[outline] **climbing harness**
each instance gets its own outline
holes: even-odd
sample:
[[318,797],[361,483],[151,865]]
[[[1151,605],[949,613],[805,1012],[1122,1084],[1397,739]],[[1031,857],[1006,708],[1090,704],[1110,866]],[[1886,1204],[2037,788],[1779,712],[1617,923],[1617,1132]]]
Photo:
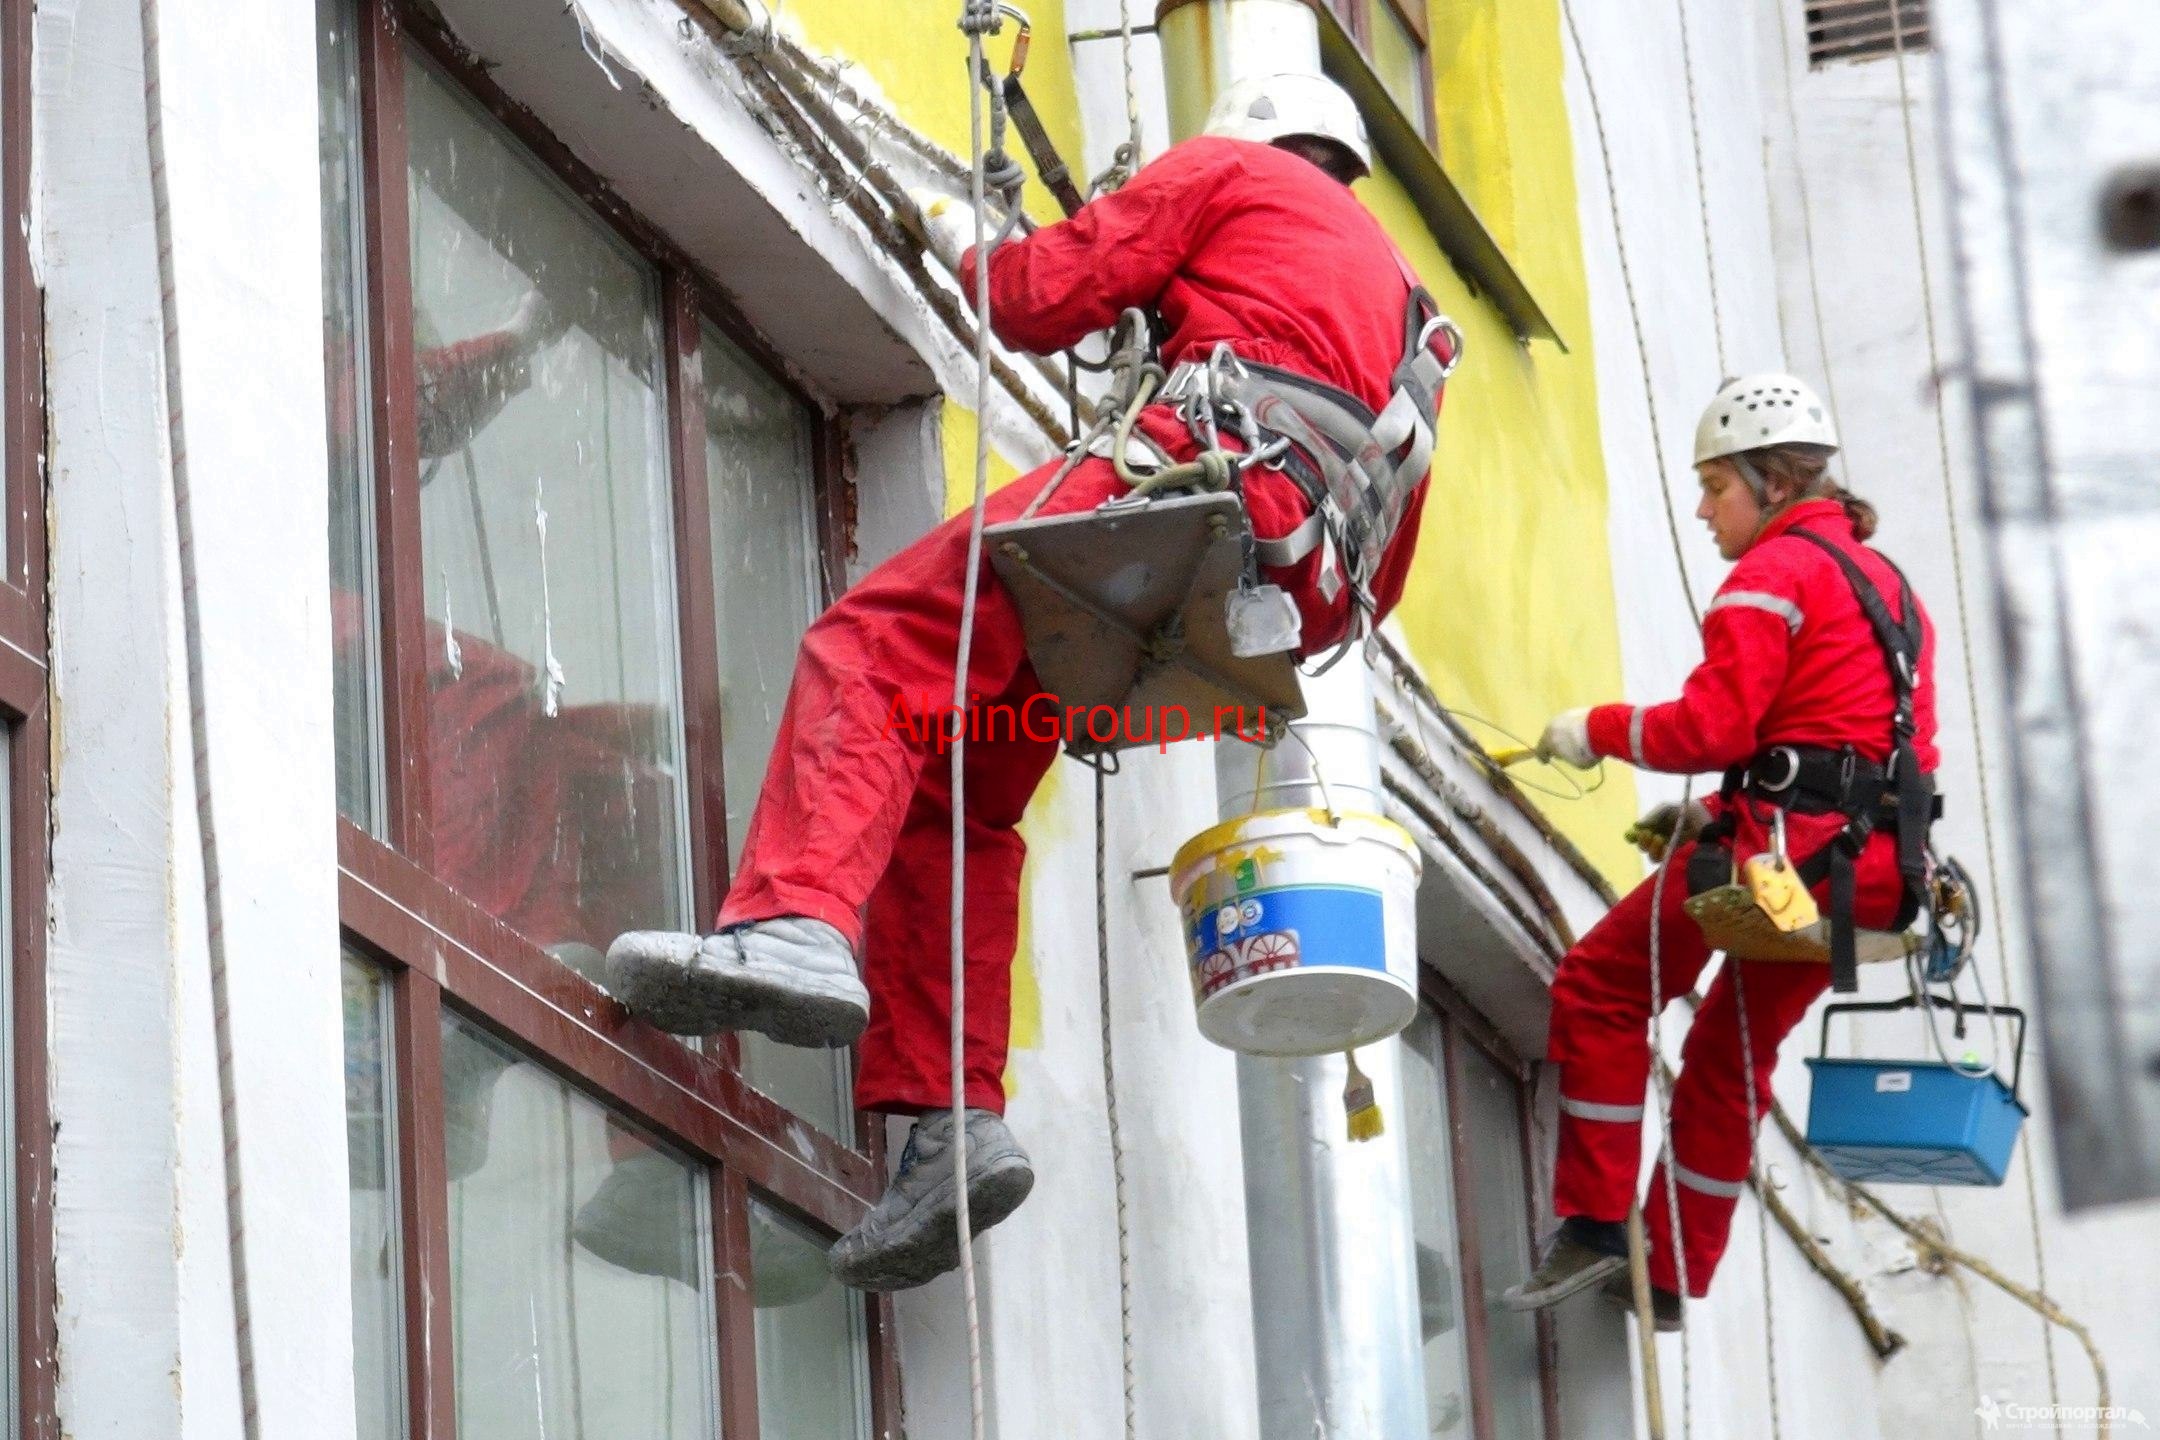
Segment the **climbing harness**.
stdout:
[[[1893,694],[1889,759],[1880,766],[1853,750],[1779,744],[1726,773],[1721,790],[1726,812],[1705,830],[1689,865],[1689,910],[1713,947],[1747,960],[1829,961],[1835,990],[1854,992],[1859,961],[1901,960],[1926,950],[1933,966],[1954,971],[1971,937],[1954,946],[1947,940],[1976,910],[1964,869],[1937,861],[1929,846],[1930,827],[1942,810],[1931,776],[1918,767],[1914,702],[1923,635],[1918,604],[1900,571],[1899,612],[1894,615],[1878,589],[1845,550],[1803,525],[1787,533],[1824,551],[1842,570],[1884,655]],[[1877,830],[1895,836],[1903,894],[1891,931],[1858,931],[1853,922],[1854,865]],[[1840,814],[1846,827],[1811,857],[1795,865],[1788,859],[1783,842],[1786,815]],[[1743,863],[1743,883],[1734,883],[1731,844],[1742,805],[1770,808],[1773,851]],[[1817,919],[1808,891],[1827,880],[1830,892],[1829,915]],[[1925,913],[1930,925],[1926,937],[1906,930]]]

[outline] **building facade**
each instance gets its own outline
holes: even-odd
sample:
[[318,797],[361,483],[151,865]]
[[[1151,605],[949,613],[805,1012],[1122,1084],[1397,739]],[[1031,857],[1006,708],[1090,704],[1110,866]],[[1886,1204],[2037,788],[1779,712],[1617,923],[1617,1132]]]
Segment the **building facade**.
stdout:
[[[12,1408],[26,1436],[855,1437],[968,1433],[968,1334],[956,1281],[869,1300],[829,1281],[821,1252],[879,1193],[898,1131],[852,1110],[847,1057],[725,1037],[687,1046],[628,1019],[597,983],[617,931],[708,922],[739,848],[802,629],[855,576],[967,502],[981,432],[1002,479],[1058,454],[1078,410],[1066,368],[1001,351],[979,411],[971,306],[907,230],[909,188],[965,189],[971,100],[956,6],[852,0],[227,0],[0,0],[7,572],[0,579],[0,713],[7,721]],[[1891,44],[1793,0],[1635,7],[1581,0],[1212,0],[1294,11],[1365,113],[1380,159],[1359,190],[1463,333],[1411,583],[1368,665],[1385,809],[1417,839],[1422,1012],[1392,1054],[1394,1205],[1413,1257],[1424,1434],[1480,1440],[1643,1434],[1643,1366],[1624,1318],[1588,1299],[1535,1319],[1499,1307],[1550,1223],[1546,989],[1565,945],[1644,871],[1621,832],[1666,781],[1499,772],[1483,757],[1569,705],[1672,694],[1699,649],[1687,608],[1722,572],[1690,524],[1689,435],[1720,374],[1787,367],[1823,382],[1847,436],[1846,471],[1939,619],[1949,840],[2005,909],[1982,961],[2001,1001],[2029,996],[2006,858],[2018,841],[1992,733],[1997,684],[1980,605],[1965,439],[1934,383],[1959,384],[1922,6],[1890,8]],[[1011,1440],[1118,1435],[1128,1387],[1141,1434],[1274,1440],[1253,1278],[1280,1237],[1252,1230],[1236,1062],[1198,1036],[1165,865],[1217,812],[1210,746],[1134,751],[1105,783],[1062,761],[1032,807],[1007,1092],[1038,1188],[979,1248],[988,1433]],[[1667,1423],[1730,1436],[1964,1436],[1995,1402],[2092,1404],[2093,1370],[2075,1339],[1831,1188],[1773,1133],[1763,1171],[1783,1220],[1746,1198],[1718,1290],[1658,1352]],[[2037,1085],[2023,1161],[2001,1191],[1893,1191],[1898,1210],[2058,1300],[2107,1355],[2116,1403],[2160,1408],[2160,1334],[2129,1275],[2160,1271],[2149,1208],[2062,1215]],[[1076,176],[1100,175],[1135,131],[1149,156],[1183,132],[1194,80],[1151,9],[1099,0],[1031,5],[1027,90]],[[1114,1068],[1128,1196],[1114,1184],[1105,1072]],[[1808,1088],[1797,1036],[1777,1080],[1795,1115]],[[1378,1434],[1319,1404],[1304,1434]],[[1097,824],[1111,883],[1096,913]]]

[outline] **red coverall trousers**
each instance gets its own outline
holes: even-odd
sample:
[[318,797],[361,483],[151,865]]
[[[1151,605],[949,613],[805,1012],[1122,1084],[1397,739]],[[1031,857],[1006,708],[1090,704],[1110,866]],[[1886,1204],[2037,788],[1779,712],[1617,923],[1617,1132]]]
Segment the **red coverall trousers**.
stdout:
[[[1554,1183],[1554,1212],[1612,1222],[1626,1219],[1639,1170],[1651,1052],[1650,920],[1656,881],[1653,875],[1627,895],[1564,956],[1553,984],[1548,1058],[1560,1066],[1561,1111]],[[1739,1018],[1744,994],[1756,1119],[1767,1118],[1779,1045],[1831,982],[1828,964],[1727,961],[1714,978],[1686,1036],[1669,1115],[1688,1292],[1703,1297],[1727,1244],[1731,1220],[1751,1167],[1752,1141]],[[1696,924],[1683,910],[1691,843],[1675,851],[1664,888],[1658,940],[1662,1005],[1692,989],[1711,955]],[[1866,928],[1889,925],[1902,897],[1892,837],[1878,834],[1855,866],[1855,921]],[[1665,1165],[1660,1161],[1643,1204],[1653,1284],[1679,1293]],[[1742,826],[1741,843],[1760,836],[1756,826]],[[1814,892],[1827,914],[1827,883]]]
[[[896,705],[918,719],[949,704],[963,600],[969,516],[947,520],[854,585],[810,627],[802,646],[776,744],[732,887],[719,914],[721,926],[784,915],[810,916],[834,925],[854,945],[872,1001],[870,1022],[860,1041],[856,1099],[863,1109],[913,1114],[950,1103],[950,752],[911,738],[894,723]],[[972,702],[999,718],[966,747],[966,1098],[969,1105],[1002,1113],[1010,1018],[1010,969],[1017,942],[1019,887],[1026,845],[1015,827],[1060,748],[1059,738],[1032,738],[1002,717],[1033,716],[1038,736],[1048,729],[1046,705],[1023,709],[1041,690],[1027,655],[1018,607],[984,562],[967,683]],[[1124,489],[1107,459],[1082,462],[1038,513],[1049,516],[1090,509]],[[989,496],[987,523],[1014,519],[1055,473],[1059,462],[1039,468]],[[1292,587],[1305,614],[1318,601]]]

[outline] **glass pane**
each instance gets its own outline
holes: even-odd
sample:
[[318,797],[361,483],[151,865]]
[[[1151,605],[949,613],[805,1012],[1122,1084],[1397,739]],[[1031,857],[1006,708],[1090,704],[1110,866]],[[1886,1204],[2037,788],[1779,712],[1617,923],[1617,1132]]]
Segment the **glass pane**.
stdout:
[[1478,1160],[1473,1172],[1495,1430],[1501,1436],[1531,1436],[1543,1434],[1540,1360],[1534,1315],[1502,1308],[1501,1293],[1528,1277],[1532,1267],[1531,1228],[1523,1155],[1522,1096],[1518,1082],[1472,1045],[1460,1043],[1463,1113],[1470,1151]]
[[405,1433],[402,1381],[401,1268],[389,1014],[389,986],[378,968],[347,955],[342,972],[346,1109],[348,1127],[350,1247],[358,1440],[391,1440]]
[[379,835],[385,808],[382,795],[379,618],[375,565],[370,391],[365,295],[362,170],[356,7],[352,0],[321,0],[317,7],[320,147],[323,245],[323,291],[337,792],[340,812],[362,828]]
[[[707,326],[702,337],[705,424],[731,871],[739,853],[784,705],[799,641],[820,608],[812,418],[804,405],[732,343]],[[753,1084],[829,1134],[849,1139],[852,1115],[846,1051],[786,1049],[756,1034],[743,1035],[743,1070]]]
[[762,1440],[862,1440],[869,1432],[866,1341],[862,1298],[830,1279],[825,1260],[826,1243],[754,1200],[751,1215],[760,1431]]
[[1405,1034],[1402,1059],[1407,1146],[1410,1158],[1413,1223],[1424,1356],[1428,1434],[1438,1440],[1466,1440],[1473,1434],[1461,1280],[1451,1132],[1440,1023],[1430,1011],[1423,1011]]
[[1425,97],[1428,80],[1427,60],[1423,44],[1387,0],[1370,0],[1371,25],[1370,44],[1372,66],[1396,105],[1420,135],[1430,141]]
[[418,393],[434,869],[462,894],[594,978],[608,941],[623,929],[688,925],[672,544],[656,277],[520,147],[417,55],[407,67],[416,389]]
[[716,1424],[713,1319],[707,1193],[701,1172],[628,1128],[600,1105],[455,1015],[445,1015],[443,1070],[449,1182],[451,1293],[458,1432],[491,1440],[552,1440],[577,1436],[678,1440],[711,1436]]

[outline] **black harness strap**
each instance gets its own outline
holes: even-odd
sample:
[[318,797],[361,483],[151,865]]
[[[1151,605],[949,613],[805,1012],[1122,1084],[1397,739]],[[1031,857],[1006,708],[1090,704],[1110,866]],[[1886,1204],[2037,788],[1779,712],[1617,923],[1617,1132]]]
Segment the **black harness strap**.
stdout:
[[[1891,752],[1884,774],[1895,817],[1898,864],[1904,891],[1896,923],[1900,928],[1913,921],[1925,896],[1927,837],[1935,806],[1932,779],[1919,771],[1916,744],[1917,725],[1914,702],[1924,630],[1909,582],[1893,563],[1900,582],[1899,606],[1903,616],[1894,615],[1879,590],[1849,554],[1822,535],[1798,526],[1788,532],[1828,553],[1843,572],[1883,652],[1893,693]],[[1878,809],[1873,805],[1846,809],[1847,827],[1799,871],[1802,881],[1811,886],[1827,878],[1830,886],[1832,988],[1845,994],[1858,990],[1854,930],[1854,864],[1874,831]]]

